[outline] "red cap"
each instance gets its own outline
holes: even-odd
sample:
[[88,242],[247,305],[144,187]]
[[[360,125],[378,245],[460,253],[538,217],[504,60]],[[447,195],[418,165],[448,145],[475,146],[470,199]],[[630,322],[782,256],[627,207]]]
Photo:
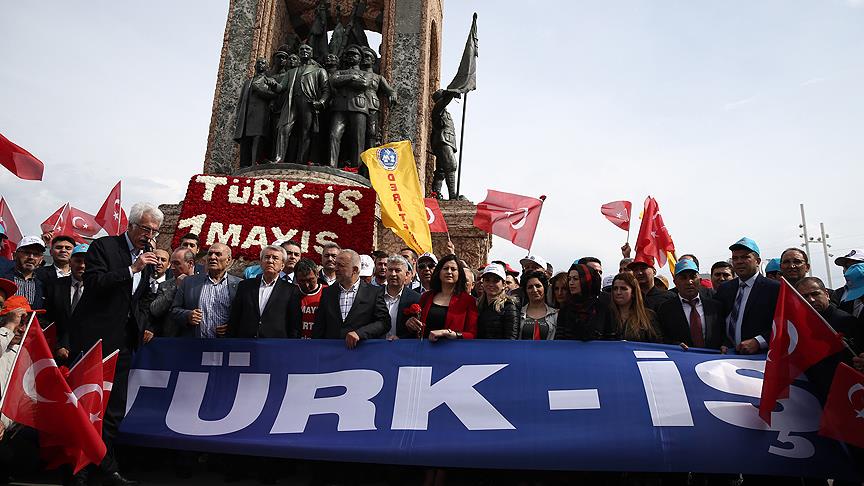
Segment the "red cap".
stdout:
[[[26,297],[17,295],[8,298],[5,303],[2,309],[0,309],[0,315],[5,315],[16,309],[24,309],[25,313],[34,312],[26,298]],[[34,311],[37,314],[41,314],[47,312],[43,309],[38,309]]]

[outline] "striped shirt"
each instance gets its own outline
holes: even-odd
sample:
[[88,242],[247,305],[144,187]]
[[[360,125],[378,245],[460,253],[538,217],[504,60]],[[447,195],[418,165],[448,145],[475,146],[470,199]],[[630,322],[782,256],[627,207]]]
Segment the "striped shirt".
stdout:
[[36,293],[36,288],[37,282],[34,276],[31,273],[31,278],[25,279],[21,273],[17,269],[14,270],[13,279],[18,288],[16,295],[25,297],[31,306],[35,305],[34,301]]
[[352,307],[360,284],[359,278],[350,288],[346,289],[340,285],[340,293],[339,298],[340,310],[343,321],[345,320]]
[[215,327],[225,325],[228,321],[231,301],[227,277],[227,273],[218,281],[214,281],[209,275],[203,286],[199,302],[199,307],[202,311],[202,321],[199,327],[199,337],[208,338],[216,337]]

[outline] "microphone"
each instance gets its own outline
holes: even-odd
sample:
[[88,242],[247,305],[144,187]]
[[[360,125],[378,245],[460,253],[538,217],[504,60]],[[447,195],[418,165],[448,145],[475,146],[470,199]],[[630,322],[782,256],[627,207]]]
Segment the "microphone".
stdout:
[[[149,239],[148,239],[144,246],[143,252],[144,250],[145,254],[147,252],[151,252],[154,250],[152,245],[151,244]],[[146,267],[150,272],[151,276],[156,274],[155,264],[147,264]]]

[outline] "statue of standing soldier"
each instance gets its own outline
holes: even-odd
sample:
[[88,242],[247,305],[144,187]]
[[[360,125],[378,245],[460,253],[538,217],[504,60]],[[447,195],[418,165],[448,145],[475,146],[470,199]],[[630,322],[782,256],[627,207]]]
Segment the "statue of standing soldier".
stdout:
[[368,111],[365,148],[369,148],[381,144],[379,137],[379,121],[380,101],[377,93],[381,92],[387,96],[391,104],[397,103],[397,94],[395,90],[384,77],[379,74],[375,73],[373,69],[377,58],[375,51],[369,47],[361,48],[362,54],[362,58],[360,68],[366,72],[369,79],[369,84],[366,91],[366,95],[368,103]]
[[441,192],[442,182],[446,181],[450,201],[461,198],[457,193],[455,179],[457,167],[456,153],[457,149],[455,127],[451,116],[446,108],[453,98],[461,97],[460,93],[447,90],[439,89],[432,96],[434,104],[431,116],[431,143],[433,152],[436,158],[436,164],[432,184],[432,190],[439,199],[443,198]]
[[369,85],[369,79],[366,72],[360,70],[361,51],[357,46],[349,46],[344,50],[343,57],[345,69],[335,71],[330,81],[333,88],[331,103],[331,120],[329,158],[328,163],[331,167],[337,167],[342,136],[349,127],[350,156],[346,166],[353,168],[359,167],[360,155],[365,148],[367,119],[369,112],[366,91]]
[[244,83],[240,96],[235,117],[235,125],[234,140],[240,144],[240,167],[250,167],[258,161],[263,138],[269,134],[269,103],[277,94],[267,85],[273,80],[266,75],[268,64],[264,58],[256,61],[254,75]]
[[299,143],[295,160],[299,165],[307,161],[312,134],[319,132],[319,113],[325,109],[330,93],[330,87],[327,72],[312,59],[313,50],[309,45],[303,44],[299,47],[299,66],[289,70],[280,82],[270,81],[271,88],[278,93],[286,93],[279,120],[276,147],[275,163],[284,162],[287,156],[288,142],[295,123],[299,121]]

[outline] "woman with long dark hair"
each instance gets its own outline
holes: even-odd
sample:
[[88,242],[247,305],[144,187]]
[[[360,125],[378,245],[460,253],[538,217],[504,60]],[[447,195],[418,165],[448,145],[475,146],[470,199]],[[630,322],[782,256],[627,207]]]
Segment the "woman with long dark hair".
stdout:
[[539,271],[534,271],[522,275],[520,287],[528,302],[521,309],[518,339],[535,340],[549,340],[554,339],[557,322],[558,310],[548,305],[545,299],[547,290],[549,286],[548,279],[545,272]]
[[662,337],[659,324],[655,312],[645,307],[638,282],[632,273],[620,273],[614,277],[611,292],[610,311],[606,324],[604,333],[607,339],[612,339],[643,342],[662,343]]
[[421,309],[419,316],[408,319],[405,324],[406,329],[396,332],[401,336],[419,334],[433,342],[439,339],[474,339],[477,332],[477,319],[478,313],[475,300],[466,290],[466,280],[465,271],[455,254],[450,254],[442,258],[437,264],[433,272],[429,290],[423,293],[419,302]]
[[557,323],[555,339],[564,340],[591,340],[600,338],[604,320],[608,311],[606,305],[600,300],[601,290],[601,277],[596,270],[584,264],[573,263],[570,268],[567,275],[569,294],[568,302],[559,312]]
[[568,274],[567,272],[559,272],[549,280],[547,296],[547,304],[556,309],[562,309],[566,304],[569,299]]

